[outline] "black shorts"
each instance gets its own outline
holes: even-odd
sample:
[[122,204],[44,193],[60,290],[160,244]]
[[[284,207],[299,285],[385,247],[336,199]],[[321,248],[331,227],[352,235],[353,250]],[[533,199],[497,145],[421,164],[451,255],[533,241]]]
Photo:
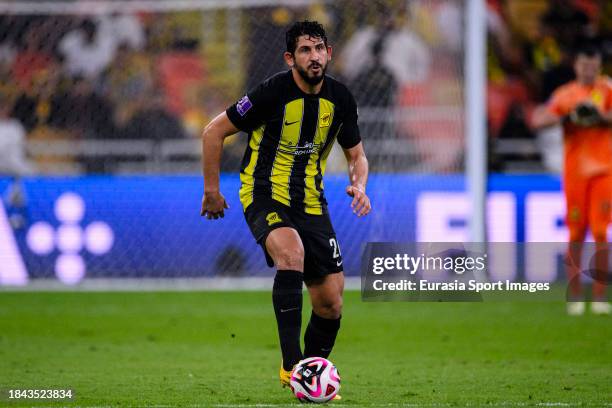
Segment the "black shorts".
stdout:
[[318,215],[307,214],[302,211],[284,205],[270,198],[255,199],[245,212],[245,217],[251,231],[256,240],[261,246],[265,254],[268,266],[274,266],[273,262],[265,247],[265,242],[268,234],[276,228],[287,227],[295,229],[301,238],[305,253],[304,266],[304,282],[312,281],[330,274],[343,271],[342,262],[343,262],[335,232],[328,214]]

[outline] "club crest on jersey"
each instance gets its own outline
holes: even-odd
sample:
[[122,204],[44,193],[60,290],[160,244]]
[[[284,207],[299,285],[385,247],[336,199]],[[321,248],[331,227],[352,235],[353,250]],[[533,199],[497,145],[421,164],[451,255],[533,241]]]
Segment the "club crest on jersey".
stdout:
[[270,212],[266,217],[267,222],[268,220],[268,225],[270,226],[277,223],[282,222],[282,220],[279,215],[275,212]]
[[601,91],[597,89],[591,93],[590,97],[593,104],[597,106],[598,107],[603,107],[604,97]]
[[320,118],[319,126],[322,127],[326,127],[330,126],[331,118],[331,117],[330,113],[323,113]]
[[242,116],[243,116],[251,109],[253,105],[248,96],[249,95],[246,95],[243,97],[237,102],[236,107],[238,113]]

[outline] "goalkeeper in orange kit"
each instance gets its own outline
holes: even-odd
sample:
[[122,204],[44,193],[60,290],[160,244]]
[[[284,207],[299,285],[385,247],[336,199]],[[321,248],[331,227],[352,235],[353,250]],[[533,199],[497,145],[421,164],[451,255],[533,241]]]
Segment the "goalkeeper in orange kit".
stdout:
[[580,268],[583,243],[589,228],[596,242],[595,269],[591,310],[594,314],[610,314],[612,306],[606,301],[605,287],[608,276],[608,255],[607,228],[611,220],[612,180],[612,80],[600,74],[601,66],[601,55],[595,48],[585,47],[578,51],[574,62],[575,80],[558,88],[553,94],[547,105],[539,108],[534,113],[533,124],[536,128],[562,124],[564,135],[564,160],[563,183],[567,207],[566,221],[570,232],[567,257],[568,263],[568,278],[570,282],[570,297],[567,307],[568,315],[582,315],[585,310],[580,279]]

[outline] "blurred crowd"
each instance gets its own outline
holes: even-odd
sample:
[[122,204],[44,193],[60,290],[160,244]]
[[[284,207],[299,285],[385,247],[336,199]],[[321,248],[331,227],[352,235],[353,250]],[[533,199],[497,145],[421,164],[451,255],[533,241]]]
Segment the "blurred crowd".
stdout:
[[[73,14],[30,15],[32,14],[0,15],[0,94],[6,106],[1,120],[28,141],[81,140],[172,140],[197,137],[208,120],[244,92],[270,75],[286,68],[282,60],[285,28],[296,19],[316,19],[328,27],[328,36],[334,48],[334,58],[329,73],[349,83],[363,112],[363,137],[372,141],[370,150],[375,170],[403,171],[414,157],[437,160],[440,169],[455,170],[461,154],[460,111],[448,120],[424,120],[399,114],[397,108],[461,106],[461,58],[462,8],[455,0],[389,0],[364,1],[339,0],[335,2],[314,2],[300,7],[271,6],[248,9],[220,9],[207,11]],[[85,160],[77,158],[80,172],[114,172],[109,160]],[[237,170],[244,141],[239,140],[228,149],[231,162],[224,170]],[[36,162],[40,171],[47,171],[44,165],[56,159],[37,157]],[[444,156],[433,140],[449,142]],[[384,144],[399,140],[407,155],[402,156],[397,144]]]
[[[138,15],[114,13],[109,15],[91,16],[39,15],[0,15],[0,93],[9,108],[4,116],[21,125],[29,140],[151,139],[174,139],[186,137],[187,133],[183,119],[193,111],[200,111],[179,88],[190,82],[200,84],[204,74],[202,59],[198,55],[198,38],[183,29],[187,24],[179,18],[161,14],[148,14]],[[94,166],[85,171],[105,171]]]
[[[373,171],[415,171],[454,172],[462,170],[464,145],[463,122],[463,68],[464,2],[457,0],[339,0],[332,2],[315,1],[302,7],[271,6],[248,9],[221,9],[200,11],[36,15],[32,14],[0,15],[0,131],[4,148],[0,150],[0,163],[8,151],[23,149],[25,141],[84,140],[185,140],[199,135],[204,125],[245,91],[276,72],[286,69],[282,58],[285,28],[296,19],[316,19],[325,25],[334,51],[329,73],[348,83],[359,104],[362,133]],[[528,121],[534,106],[546,100],[557,86],[573,78],[571,58],[573,48],[585,38],[597,39],[607,54],[612,54],[612,2],[601,0],[487,0],[488,53],[487,58],[488,129],[492,140],[536,137]],[[112,160],[73,158],[78,172],[113,172]],[[230,139],[223,170],[237,171],[245,140]],[[36,166],[43,172],[56,159],[36,157]],[[21,173],[34,167],[22,160]],[[492,169],[504,169],[493,156]]]

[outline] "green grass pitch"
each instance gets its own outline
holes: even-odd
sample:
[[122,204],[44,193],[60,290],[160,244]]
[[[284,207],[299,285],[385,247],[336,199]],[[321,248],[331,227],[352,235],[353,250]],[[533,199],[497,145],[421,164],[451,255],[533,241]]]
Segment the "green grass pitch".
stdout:
[[[0,406],[76,406],[251,407],[284,406],[298,403],[287,389],[281,389],[278,380],[279,354],[270,294],[266,292],[224,292],[62,293],[0,292]],[[373,407],[552,406],[612,406],[612,318],[587,315],[580,317],[566,317],[563,303],[363,303],[357,292],[346,293],[342,328],[331,359],[338,366],[342,379],[342,402],[333,405]],[[72,388],[76,395],[73,401],[8,401],[7,389]],[[311,310],[305,306],[304,322]]]

